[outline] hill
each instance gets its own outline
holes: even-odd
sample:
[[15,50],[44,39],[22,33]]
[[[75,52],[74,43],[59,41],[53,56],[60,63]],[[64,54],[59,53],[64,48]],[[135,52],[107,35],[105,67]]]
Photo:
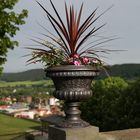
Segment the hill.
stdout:
[[140,78],[140,64],[124,64],[120,65],[114,65],[110,68],[109,72],[111,76],[119,76],[125,79],[135,79]]
[[45,77],[45,73],[43,69],[32,69],[34,70],[23,71],[25,72],[13,73],[4,73],[0,78],[1,81],[13,82],[16,81],[36,81],[46,79]]
[[[140,64],[123,64],[119,65],[115,65],[107,67],[107,72],[108,72],[110,76],[119,76],[125,79],[129,79],[128,80],[140,78]],[[16,73],[4,73],[0,78],[1,81],[5,81],[9,82],[14,81],[36,81],[46,79],[44,70],[42,69],[32,69],[34,70],[29,70],[24,72]],[[106,76],[105,72],[102,72],[100,78],[106,77]]]

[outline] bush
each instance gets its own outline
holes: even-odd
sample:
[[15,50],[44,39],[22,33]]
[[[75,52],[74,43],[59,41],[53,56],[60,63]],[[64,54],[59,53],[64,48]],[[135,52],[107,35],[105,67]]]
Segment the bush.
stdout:
[[104,80],[100,80],[95,82],[93,82],[92,87],[93,91],[95,94],[92,98],[88,100],[88,101],[81,104],[82,116],[85,120],[89,122],[90,124],[95,125],[99,127],[101,131],[105,131],[114,130],[119,128],[118,123],[119,125],[118,111],[117,113],[118,103],[119,99],[120,101],[121,96],[126,89],[127,89],[128,85],[124,80],[118,77],[111,77],[113,78],[108,78]]
[[140,126],[140,80],[135,81],[137,82],[131,83],[131,84],[127,89],[122,95],[121,98],[120,97],[117,107],[118,105],[118,116],[120,121],[119,124],[119,128],[122,129],[135,128],[139,128]]
[[0,106],[3,105],[7,105],[7,103],[5,102],[1,102],[0,100]]

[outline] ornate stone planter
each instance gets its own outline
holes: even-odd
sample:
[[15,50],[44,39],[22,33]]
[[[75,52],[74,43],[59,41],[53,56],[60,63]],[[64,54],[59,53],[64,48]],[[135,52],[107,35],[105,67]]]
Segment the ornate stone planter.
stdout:
[[81,111],[78,109],[81,101],[85,100],[91,97],[92,95],[92,90],[90,89],[91,83],[95,76],[99,75],[99,69],[95,68],[97,67],[90,66],[80,65],[82,66],[68,65],[64,65],[60,66],[57,66],[50,68],[46,70],[46,76],[51,78],[53,81],[56,89],[54,93],[54,96],[59,99],[62,100],[64,100],[66,104],[66,108],[65,113],[66,114],[65,118],[58,119],[58,121],[56,125],[63,128],[80,127],[84,127],[89,126],[89,124],[81,119],[80,117]]

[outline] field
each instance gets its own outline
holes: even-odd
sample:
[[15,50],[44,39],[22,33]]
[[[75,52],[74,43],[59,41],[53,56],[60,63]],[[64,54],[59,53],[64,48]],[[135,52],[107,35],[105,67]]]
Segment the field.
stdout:
[[13,140],[17,137],[24,135],[25,135],[25,133],[29,131],[33,131],[40,128],[40,123],[36,123],[31,121],[19,119],[11,117],[6,115],[0,114],[0,140]]
[[50,80],[42,80],[40,81],[26,81],[12,82],[4,82],[0,81],[0,87],[13,87],[24,86],[28,86],[26,87],[31,86],[37,86],[41,85],[42,87],[42,85],[47,86],[52,85],[52,81]]

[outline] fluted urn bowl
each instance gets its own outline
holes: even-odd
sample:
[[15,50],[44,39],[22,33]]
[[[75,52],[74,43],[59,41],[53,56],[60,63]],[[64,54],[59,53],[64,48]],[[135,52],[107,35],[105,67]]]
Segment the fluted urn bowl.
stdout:
[[72,65],[63,65],[61,66],[57,66],[49,68],[46,71],[46,76],[51,78],[53,80],[55,88],[54,97],[55,97],[61,100],[64,100],[66,104],[67,108],[65,111],[66,116],[63,122],[59,123],[59,126],[62,127],[84,127],[89,126],[89,124],[81,119],[80,117],[81,111],[78,109],[79,105],[80,102],[89,98],[92,96],[91,83],[95,76],[99,75],[99,69],[96,67],[91,66],[87,65],[82,65],[78,66]]

